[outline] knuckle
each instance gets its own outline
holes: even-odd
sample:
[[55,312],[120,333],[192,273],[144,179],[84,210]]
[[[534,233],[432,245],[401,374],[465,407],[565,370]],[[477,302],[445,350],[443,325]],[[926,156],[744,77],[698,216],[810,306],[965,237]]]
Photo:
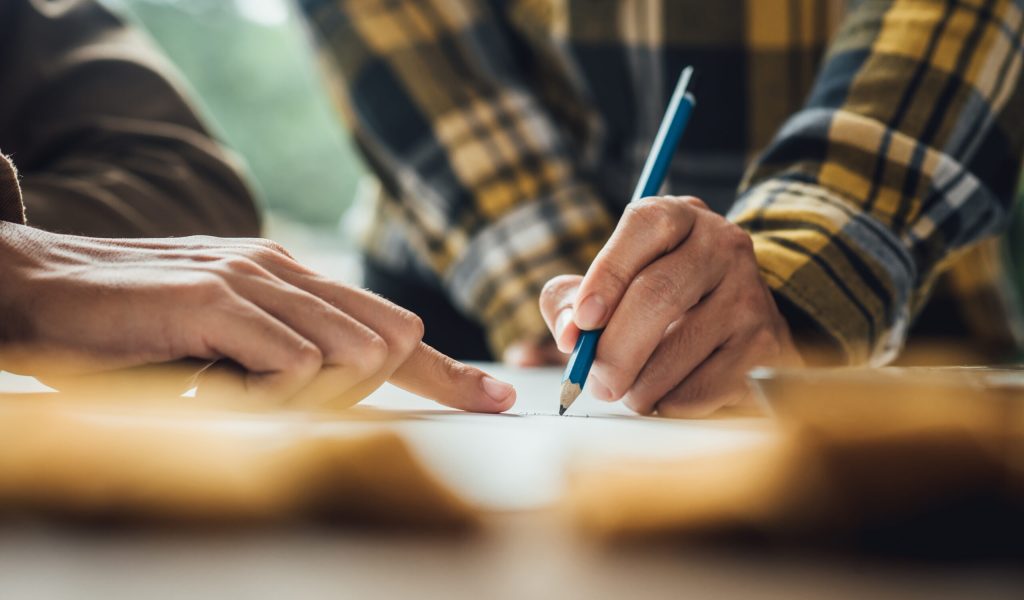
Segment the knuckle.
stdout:
[[728,221],[720,238],[724,246],[733,252],[746,255],[753,255],[753,241],[750,235],[737,225]]
[[250,238],[239,238],[237,241],[247,246],[263,249],[278,254],[290,255],[287,250],[279,243],[271,239],[256,237]]
[[605,286],[615,290],[619,293],[628,288],[632,280],[629,274],[629,269],[609,255],[603,258],[596,272],[598,279],[602,281]]
[[662,231],[668,228],[671,224],[672,220],[665,205],[656,199],[650,199],[642,202],[629,205],[626,209],[626,222],[638,227],[649,233]]
[[267,247],[258,246],[244,249],[244,256],[257,265],[277,265],[289,267],[293,270],[309,271],[300,265],[288,254],[279,252]]
[[425,324],[422,318],[412,312],[407,310],[403,310],[402,313],[405,322],[408,338],[415,344],[421,341],[425,333]]
[[263,247],[257,247],[247,251],[246,255],[252,260],[258,263],[268,263],[272,264],[276,263],[280,263],[287,259],[286,256],[269,248]]
[[425,325],[422,319],[417,315],[405,309],[399,309],[399,316],[400,324],[398,342],[399,349],[403,355],[412,351],[422,340],[425,333]]
[[673,237],[676,232],[678,224],[675,215],[668,204],[658,199],[651,199],[643,202],[631,204],[627,207],[625,217],[629,225],[640,228],[645,235],[649,235],[660,240]]
[[275,254],[291,257],[291,255],[283,245],[273,240],[263,238],[259,238],[259,245],[263,248]]
[[377,333],[389,347],[389,353],[397,353],[403,357],[408,356],[422,339],[425,333],[425,325],[422,319],[414,313],[388,301],[380,298],[381,305],[387,317],[377,328]]
[[280,244],[272,240],[261,238],[236,238],[233,245],[223,250],[228,253],[239,256],[259,264],[288,264],[296,262],[294,257]]
[[707,204],[701,199],[697,197],[691,196],[682,197],[682,201],[687,204],[696,208],[703,210],[710,210]]
[[222,258],[219,262],[221,270],[230,275],[254,275],[262,273],[264,269],[247,256],[235,256],[229,256]]
[[671,305],[675,303],[682,293],[684,287],[682,281],[678,278],[673,277],[669,274],[655,271],[656,272],[643,272],[639,274],[634,282],[635,288],[649,305],[658,306]]
[[381,369],[387,361],[390,351],[389,345],[385,339],[376,334],[372,334],[363,344],[359,351],[355,353],[355,361],[354,368],[361,374],[365,376],[375,373]]
[[323,363],[323,354],[320,349],[310,342],[303,342],[295,351],[290,353],[287,368],[293,371],[307,373],[315,372],[319,370]]

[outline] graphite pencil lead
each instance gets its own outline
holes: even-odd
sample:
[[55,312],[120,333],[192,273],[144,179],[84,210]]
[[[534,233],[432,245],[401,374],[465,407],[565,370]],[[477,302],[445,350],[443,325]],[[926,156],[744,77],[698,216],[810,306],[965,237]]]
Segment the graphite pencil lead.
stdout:
[[560,393],[559,414],[563,416],[566,411],[583,391],[580,385],[567,380],[563,382]]

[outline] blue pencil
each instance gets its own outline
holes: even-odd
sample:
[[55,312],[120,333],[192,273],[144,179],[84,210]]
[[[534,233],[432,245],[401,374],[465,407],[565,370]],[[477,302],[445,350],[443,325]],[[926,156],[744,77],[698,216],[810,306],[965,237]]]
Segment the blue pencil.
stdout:
[[[631,202],[635,202],[645,197],[656,196],[663,183],[673,156],[687,125],[696,102],[694,96],[687,91],[693,71],[691,66],[682,71],[633,195]],[[560,396],[559,414],[563,415],[581,393],[594,360],[602,329],[581,332],[564,372]]]

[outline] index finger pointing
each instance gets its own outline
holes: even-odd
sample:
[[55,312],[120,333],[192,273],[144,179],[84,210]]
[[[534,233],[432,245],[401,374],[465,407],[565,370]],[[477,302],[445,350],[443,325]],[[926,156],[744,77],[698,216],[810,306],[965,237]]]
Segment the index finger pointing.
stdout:
[[509,409],[515,403],[516,393],[511,385],[494,379],[482,371],[454,360],[421,342],[415,351],[396,371],[389,381],[396,386],[449,407],[475,412],[496,413]]
[[690,233],[698,210],[684,197],[661,197],[648,199],[629,205],[613,234],[597,256],[580,285],[574,318],[576,326],[585,331],[605,326],[633,279],[652,262],[676,248]]

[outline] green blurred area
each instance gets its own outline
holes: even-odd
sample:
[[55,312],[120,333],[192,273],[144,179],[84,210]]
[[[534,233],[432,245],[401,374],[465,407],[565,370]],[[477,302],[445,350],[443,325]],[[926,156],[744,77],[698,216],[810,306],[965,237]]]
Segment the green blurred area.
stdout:
[[273,215],[317,227],[335,228],[354,195],[362,169],[318,72],[316,56],[291,0],[101,0],[107,6],[142,26],[180,69],[197,95],[201,109],[220,137],[246,160],[264,205]]

